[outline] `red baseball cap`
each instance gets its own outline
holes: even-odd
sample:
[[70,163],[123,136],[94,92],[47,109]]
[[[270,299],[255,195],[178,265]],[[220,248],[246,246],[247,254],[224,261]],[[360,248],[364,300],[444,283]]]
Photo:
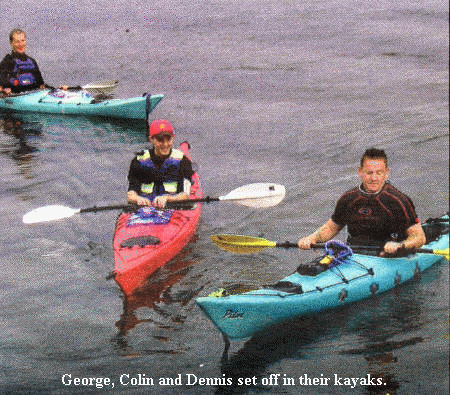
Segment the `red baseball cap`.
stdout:
[[153,121],[149,128],[149,137],[153,137],[159,134],[169,134],[173,136],[175,135],[174,130],[170,122],[166,120],[157,120]]

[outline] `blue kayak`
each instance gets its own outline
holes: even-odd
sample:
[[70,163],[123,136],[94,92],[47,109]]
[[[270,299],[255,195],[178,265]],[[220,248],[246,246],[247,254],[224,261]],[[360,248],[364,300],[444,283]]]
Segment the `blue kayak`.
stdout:
[[149,111],[154,109],[164,96],[161,94],[122,99],[98,99],[85,90],[73,91],[51,90],[45,89],[43,90],[33,91],[22,94],[0,97],[0,109],[13,112],[30,112],[75,115],[100,116],[106,117],[130,119],[146,119]]
[[[390,290],[413,278],[433,265],[446,260],[443,256],[431,253],[418,253],[405,257],[389,258],[353,253],[347,246],[347,252],[343,248],[339,253],[325,255],[317,260],[317,265],[300,265],[296,272],[288,276],[276,284],[238,294],[228,292],[222,289],[206,297],[200,297],[196,301],[200,308],[225,336],[231,339],[247,338],[271,326],[292,318],[314,313],[356,302]],[[443,250],[449,247],[449,228],[448,215],[433,222],[434,229],[439,228],[438,232],[434,232],[425,248],[435,250]],[[430,222],[423,225],[425,229],[432,226]]]

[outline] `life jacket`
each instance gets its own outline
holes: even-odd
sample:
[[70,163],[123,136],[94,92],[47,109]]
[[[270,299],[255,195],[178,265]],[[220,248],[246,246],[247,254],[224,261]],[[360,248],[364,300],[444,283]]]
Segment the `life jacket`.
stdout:
[[13,70],[14,76],[10,78],[10,82],[11,86],[18,86],[29,87],[35,85],[36,83],[34,72],[36,70],[36,66],[34,62],[29,58],[24,61],[14,57],[15,66]]
[[165,194],[176,194],[179,180],[180,164],[184,155],[182,151],[176,149],[172,149],[170,156],[164,161],[160,169],[156,167],[151,158],[149,150],[145,150],[142,154],[137,156],[137,159],[142,167],[147,171],[150,172],[150,176],[154,181],[148,184],[143,182],[141,185],[141,195],[148,197],[152,200],[157,196]]

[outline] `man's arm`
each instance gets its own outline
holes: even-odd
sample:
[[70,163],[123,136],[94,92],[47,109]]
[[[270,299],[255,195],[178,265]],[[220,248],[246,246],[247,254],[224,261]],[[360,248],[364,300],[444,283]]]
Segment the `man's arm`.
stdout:
[[11,93],[11,89],[9,86],[9,80],[8,78],[10,73],[9,72],[10,67],[8,63],[9,57],[7,54],[2,61],[0,63],[0,94],[2,93],[8,95],[12,94]]
[[426,242],[426,238],[422,227],[420,222],[409,227],[406,231],[407,237],[404,241],[400,242],[388,242],[384,245],[383,252],[379,255],[383,256],[387,254],[395,254],[401,249],[411,250],[415,250],[421,248]]
[[299,240],[298,245],[300,249],[310,249],[312,244],[322,243],[330,240],[337,235],[342,228],[342,226],[338,225],[331,219],[330,219],[316,231],[310,235]]
[[152,202],[148,199],[144,197],[139,195],[136,191],[130,189],[127,193],[127,202],[130,204],[134,204],[140,206],[148,206],[152,204]]

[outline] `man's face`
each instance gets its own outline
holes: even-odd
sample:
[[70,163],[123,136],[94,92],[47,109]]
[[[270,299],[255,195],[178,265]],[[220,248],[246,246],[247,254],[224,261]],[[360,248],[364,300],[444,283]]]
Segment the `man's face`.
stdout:
[[161,133],[153,137],[151,137],[151,142],[153,145],[155,150],[155,154],[160,157],[167,156],[169,155],[173,145],[174,140],[174,136],[173,135]]
[[13,35],[13,39],[11,42],[11,46],[13,51],[23,55],[26,51],[26,39],[25,34],[21,33],[16,33],[14,34]]
[[364,190],[369,193],[375,193],[381,190],[387,179],[389,174],[389,170],[384,159],[365,159],[362,167],[359,167],[358,172],[360,178],[361,178]]

